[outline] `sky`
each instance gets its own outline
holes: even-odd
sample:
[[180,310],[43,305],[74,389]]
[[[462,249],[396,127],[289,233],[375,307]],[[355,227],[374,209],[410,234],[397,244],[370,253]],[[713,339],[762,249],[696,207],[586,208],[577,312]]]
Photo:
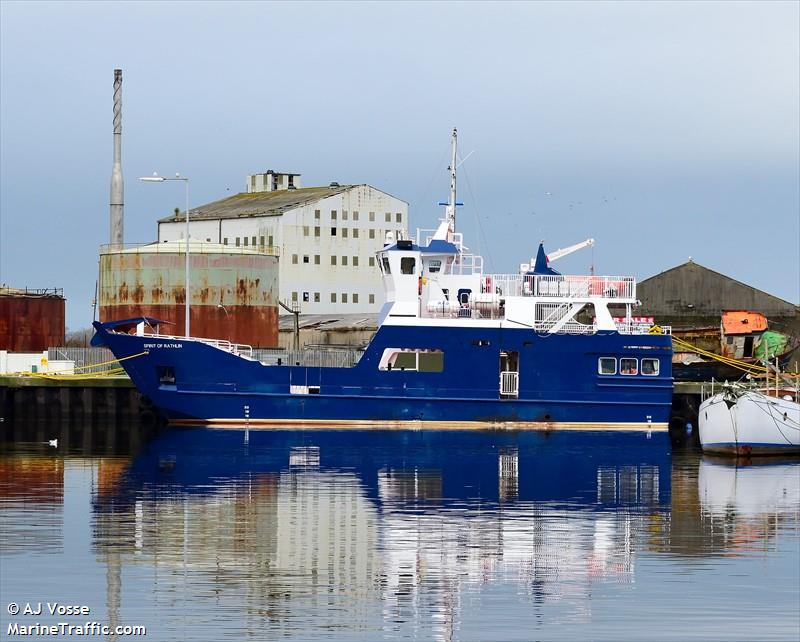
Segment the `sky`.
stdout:
[[435,227],[448,192],[447,157],[452,127],[458,127],[461,155],[458,226],[471,250],[483,253],[487,272],[513,272],[533,255],[540,239],[550,251],[593,236],[597,244],[554,263],[561,272],[651,276],[689,259],[792,302],[800,302],[800,2],[562,2],[514,3],[16,2],[0,0],[0,282],[15,287],[63,287],[67,301],[67,326],[74,330],[91,324],[99,245],[109,240],[113,68],[123,68],[123,171],[125,179],[125,242],[155,241],[157,220],[185,202],[181,183],[141,184],[139,176],[180,173],[190,178],[192,207],[244,190],[245,175],[269,169],[302,173],[303,186],[365,182],[409,202],[410,229]]

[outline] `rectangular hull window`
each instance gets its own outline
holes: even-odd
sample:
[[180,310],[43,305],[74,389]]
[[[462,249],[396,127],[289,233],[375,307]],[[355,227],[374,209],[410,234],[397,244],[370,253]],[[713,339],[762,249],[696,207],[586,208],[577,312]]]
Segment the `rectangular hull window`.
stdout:
[[660,368],[660,363],[659,359],[647,358],[643,358],[641,364],[641,371],[643,375],[650,376],[658,376]]
[[402,348],[386,348],[383,353],[378,370],[395,371],[444,372],[444,353],[439,350],[418,350]]
[[612,375],[616,374],[616,358],[605,357],[601,357],[598,361],[598,373],[602,375]]

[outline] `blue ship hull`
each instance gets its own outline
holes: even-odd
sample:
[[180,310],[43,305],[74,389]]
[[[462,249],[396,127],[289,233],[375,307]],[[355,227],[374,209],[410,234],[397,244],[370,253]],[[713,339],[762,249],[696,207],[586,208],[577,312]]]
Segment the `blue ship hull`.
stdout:
[[[96,334],[92,344],[109,346],[136,385],[172,423],[202,423],[263,426],[317,425],[321,426],[433,428],[483,427],[549,429],[666,430],[672,400],[671,339],[665,335],[627,335],[606,331],[590,335],[539,334],[528,328],[382,325],[359,361],[351,367],[314,367],[260,362],[247,359],[199,340],[132,335],[112,331],[113,324],[95,323]],[[379,369],[386,348],[434,349],[443,353],[442,372]],[[598,375],[599,357],[658,358],[661,365],[657,376]],[[501,399],[498,381],[500,352],[518,353],[518,397]]]

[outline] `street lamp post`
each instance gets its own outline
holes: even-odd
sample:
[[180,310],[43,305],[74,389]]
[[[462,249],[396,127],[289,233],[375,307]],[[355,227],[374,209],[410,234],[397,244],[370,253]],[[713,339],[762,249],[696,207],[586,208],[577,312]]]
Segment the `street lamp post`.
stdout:
[[189,232],[189,177],[182,177],[178,172],[173,178],[161,177],[155,171],[152,177],[141,177],[139,181],[148,182],[183,181],[185,185],[185,195],[186,199],[185,216],[185,334],[186,338],[190,338],[190,255]]

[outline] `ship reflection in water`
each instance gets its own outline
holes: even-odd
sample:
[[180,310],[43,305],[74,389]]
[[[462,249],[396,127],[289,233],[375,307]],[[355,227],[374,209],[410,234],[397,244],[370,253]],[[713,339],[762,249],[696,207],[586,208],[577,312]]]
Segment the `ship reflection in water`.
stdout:
[[787,639],[800,633],[798,580],[800,575],[800,462],[737,466],[701,458],[693,452],[671,454],[665,435],[589,433],[473,432],[244,432],[200,428],[168,431],[131,457],[94,457],[87,452],[50,454],[40,445],[17,445],[0,454],[0,591],[3,603],[52,599],[90,605],[93,617],[114,624],[145,624],[154,639],[499,639]]

